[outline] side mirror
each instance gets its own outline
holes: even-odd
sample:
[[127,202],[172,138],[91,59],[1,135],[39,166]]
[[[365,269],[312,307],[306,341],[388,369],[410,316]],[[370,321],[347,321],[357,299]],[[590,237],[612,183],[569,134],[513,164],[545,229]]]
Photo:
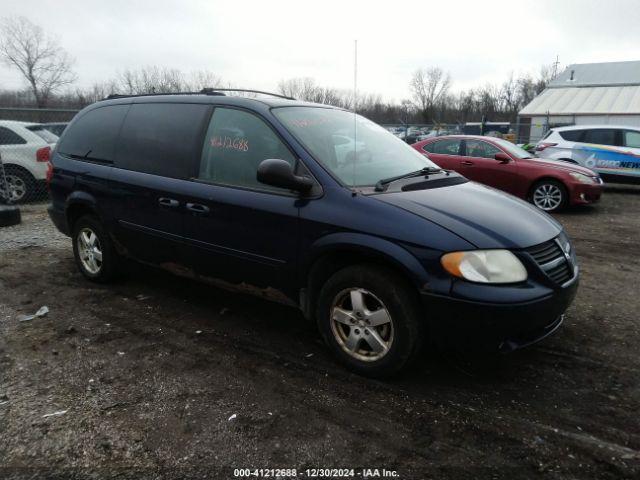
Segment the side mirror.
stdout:
[[512,160],[511,159],[508,155],[503,152],[499,152],[495,154],[494,158],[501,163],[508,163]]
[[259,164],[257,171],[257,180],[262,183],[273,186],[297,191],[302,193],[307,192],[313,187],[313,182],[310,178],[295,175],[291,166],[287,161],[279,159],[266,159]]

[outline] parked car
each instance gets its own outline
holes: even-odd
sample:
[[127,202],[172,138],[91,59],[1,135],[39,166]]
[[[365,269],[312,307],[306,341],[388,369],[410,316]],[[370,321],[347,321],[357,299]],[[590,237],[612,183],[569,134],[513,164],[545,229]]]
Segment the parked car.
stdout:
[[59,137],[61,136],[65,129],[68,124],[68,122],[51,122],[49,123],[45,123],[41,124],[43,127],[51,132],[55,135]]
[[[52,157],[50,217],[60,231],[71,236],[75,259],[80,272],[90,281],[107,282],[115,278],[125,256],[175,272],[298,307],[308,318],[314,318],[324,339],[339,360],[361,374],[379,376],[394,374],[416,357],[424,340],[508,352],[540,340],[556,330],[575,294],[579,275],[574,252],[561,225],[543,212],[518,199],[443,170],[380,126],[343,109],[277,98],[245,98],[212,94],[124,97],[101,101],[80,111],[63,134]],[[334,159],[345,137],[363,144],[369,153],[343,165]]]
[[48,168],[47,163],[50,157],[51,149],[58,137],[43,129],[39,125],[24,122],[0,120],[0,159],[4,166],[8,195],[13,203],[19,203],[33,199],[43,191]]
[[541,209],[550,212],[559,210],[569,205],[590,204],[599,201],[603,188],[603,183],[598,174],[587,168],[562,162],[537,158],[525,150],[510,142],[498,138],[479,136],[448,136],[428,140],[412,145],[419,152],[427,154],[430,159],[441,167],[455,171],[469,179],[504,191],[529,201]]
[[536,146],[537,153],[548,158],[560,160],[585,166],[599,173],[603,179],[610,182],[629,183],[640,183],[640,128],[633,127],[602,125],[576,126],[552,128]]

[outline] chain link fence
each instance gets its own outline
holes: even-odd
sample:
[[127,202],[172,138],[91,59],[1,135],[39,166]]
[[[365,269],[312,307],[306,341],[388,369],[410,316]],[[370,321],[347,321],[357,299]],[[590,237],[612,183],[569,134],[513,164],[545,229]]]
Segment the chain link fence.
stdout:
[[533,145],[543,138],[549,127],[545,124],[498,122],[468,122],[463,124],[381,124],[386,128],[400,138],[410,144],[430,138],[447,135],[477,135],[499,137],[519,145]]
[[[78,110],[72,109],[0,108],[0,204],[22,204],[47,201],[46,179],[49,166],[49,158],[52,150],[69,121],[74,117]],[[527,148],[538,142],[548,130],[548,126],[544,124],[497,122],[469,122],[461,124],[382,124],[392,133],[410,144],[422,140],[438,136],[460,134],[500,137]]]
[[67,124],[77,112],[77,110],[62,109],[0,108],[0,204],[16,205],[48,201],[48,193],[46,187],[46,179],[50,168],[49,159],[55,145]]

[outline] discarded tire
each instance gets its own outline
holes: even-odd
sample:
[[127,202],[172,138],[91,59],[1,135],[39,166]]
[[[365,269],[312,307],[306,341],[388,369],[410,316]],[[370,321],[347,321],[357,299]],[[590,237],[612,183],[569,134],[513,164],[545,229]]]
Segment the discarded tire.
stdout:
[[0,205],[0,227],[15,225],[21,223],[21,217],[19,208],[14,206],[4,206]]

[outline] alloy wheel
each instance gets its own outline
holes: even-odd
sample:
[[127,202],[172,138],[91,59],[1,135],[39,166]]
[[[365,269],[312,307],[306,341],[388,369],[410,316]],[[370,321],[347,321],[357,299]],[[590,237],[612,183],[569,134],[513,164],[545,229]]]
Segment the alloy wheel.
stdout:
[[12,202],[19,202],[25,198],[27,191],[27,186],[25,181],[21,177],[14,175],[10,174],[6,174],[6,182],[8,187],[9,197]]
[[86,271],[93,275],[97,275],[100,271],[102,267],[102,248],[98,236],[90,228],[86,227],[78,232],[77,240],[78,254],[83,267]]
[[537,187],[533,194],[533,203],[539,208],[546,211],[551,211],[556,209],[561,205],[563,198],[563,193],[558,186],[551,184],[542,184]]
[[331,310],[331,330],[337,342],[346,353],[352,357],[362,361],[377,361],[387,354],[394,340],[394,324],[390,313],[381,300],[372,293],[362,288],[352,288],[341,291],[335,298]]

